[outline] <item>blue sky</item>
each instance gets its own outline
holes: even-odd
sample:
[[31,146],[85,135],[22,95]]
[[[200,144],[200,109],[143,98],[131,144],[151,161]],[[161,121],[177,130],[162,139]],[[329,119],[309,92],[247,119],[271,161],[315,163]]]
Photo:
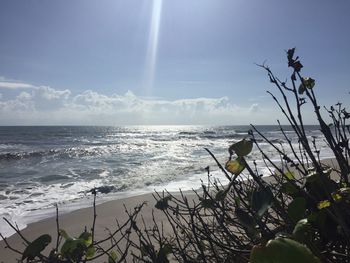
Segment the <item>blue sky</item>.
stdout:
[[[349,103],[350,63],[350,52],[348,47],[350,42],[350,2],[346,0],[298,0],[292,1],[270,0],[104,0],[95,1],[73,0],[46,1],[32,0],[0,1],[0,124],[5,125],[82,124],[114,125],[143,124],[272,124],[280,117],[272,100],[264,91],[273,89],[266,77],[265,73],[253,64],[265,61],[282,78],[289,76],[284,50],[295,46],[305,67],[304,74],[316,79],[316,88],[322,105],[329,105],[340,101]],[[314,123],[312,112],[306,108],[305,116],[308,123]]]

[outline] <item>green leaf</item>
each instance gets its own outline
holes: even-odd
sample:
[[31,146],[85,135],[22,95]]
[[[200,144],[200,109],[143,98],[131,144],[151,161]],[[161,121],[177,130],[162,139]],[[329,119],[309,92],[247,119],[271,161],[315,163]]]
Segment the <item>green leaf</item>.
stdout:
[[234,160],[230,160],[226,162],[225,169],[231,173],[235,175],[239,175],[245,168],[244,164],[242,163],[241,158],[238,157],[238,158]]
[[268,209],[271,205],[272,204],[273,196],[271,189],[267,186],[265,186],[267,187],[254,189],[253,194],[252,192],[251,204],[253,211],[255,211],[260,218]]
[[287,238],[278,237],[278,238],[271,240],[267,243],[265,247],[261,246],[255,246],[252,250],[250,256],[250,263],[277,263],[281,262],[286,263],[321,263],[320,259],[315,256],[306,246],[298,242],[291,239]]
[[252,228],[256,226],[256,222],[255,220],[249,213],[238,207],[235,209],[235,213],[239,222],[244,226],[248,228]]
[[282,192],[291,196],[293,196],[298,193],[298,189],[291,183],[289,182],[285,182],[287,183],[283,183],[281,189]]
[[63,244],[61,248],[61,253],[63,256],[67,256],[65,255],[69,254],[69,252],[72,246],[72,242],[75,240],[71,238],[68,238]]
[[319,178],[319,174],[315,171],[314,171],[310,173],[306,176],[306,182],[310,183],[313,182],[317,181]]
[[296,179],[295,178],[295,174],[293,172],[289,171],[288,171],[282,175],[284,175],[284,176],[290,180]]
[[311,239],[311,235],[313,231],[312,228],[311,224],[309,223],[308,219],[304,218],[304,219],[299,220],[295,226],[292,235],[293,233],[293,239],[297,241],[302,243],[306,243]]
[[257,245],[253,247],[250,254],[250,258],[249,262],[252,263],[270,263],[274,262],[271,258],[270,251],[266,249],[267,248],[259,245]]
[[232,155],[234,151],[239,157],[243,157],[249,154],[252,150],[253,146],[253,142],[250,140],[242,139],[244,140],[238,141],[239,142],[233,144],[229,147],[229,151],[230,155]]
[[172,252],[172,248],[170,244],[164,244],[160,249],[157,255],[157,259],[156,262],[163,263],[168,263],[169,261],[167,257],[169,253],[170,254]]
[[306,201],[305,199],[301,197],[296,197],[288,206],[288,215],[290,219],[296,222],[300,220],[300,219],[304,217],[306,209]]
[[326,220],[327,216],[325,210],[321,210],[319,211],[315,211],[311,212],[311,213],[308,217],[308,222],[310,222],[314,225],[321,229],[324,229],[326,225]]
[[79,239],[81,239],[85,241],[85,245],[88,246],[90,246],[92,243],[92,234],[88,232],[86,232],[84,231],[79,237]]
[[59,235],[66,239],[71,238],[69,236],[64,229],[59,229]]
[[201,202],[202,207],[208,209],[214,209],[215,205],[215,200],[209,199],[211,198],[205,198],[207,199],[202,199]]
[[94,247],[92,246],[91,246],[87,248],[86,253],[86,257],[87,259],[91,259],[95,254],[96,251]]
[[87,248],[86,244],[84,243],[87,242],[83,239],[76,239],[68,238],[64,243],[61,248],[61,253],[65,258],[76,261],[81,259],[84,254],[84,253]]
[[40,254],[51,241],[52,239],[50,235],[46,234],[42,235],[33,241],[27,246],[22,255],[22,260],[26,259],[31,260],[32,260]]
[[309,77],[305,77],[307,78],[303,78],[303,81],[306,88],[311,89],[315,86],[315,80]]
[[171,196],[167,196],[157,201],[157,203],[155,205],[156,208],[160,210],[164,210],[168,208],[169,204],[168,206],[168,201],[172,200],[171,199]]
[[315,85],[315,80],[309,77],[305,78],[302,78],[302,82],[299,86],[298,92],[299,94],[303,94],[304,93],[306,88],[308,89],[312,89]]
[[169,244],[164,244],[162,248],[160,249],[162,249],[164,254],[167,255],[171,253],[172,253],[172,246]]
[[216,201],[223,201],[225,198],[228,192],[227,189],[223,189],[225,190],[220,190],[216,193],[215,198]]
[[115,263],[117,260],[118,256],[116,252],[115,251],[111,251],[109,254],[108,259],[108,263]]
[[317,205],[317,208],[320,209],[320,210],[328,207],[331,206],[331,202],[328,200],[324,200],[320,201]]

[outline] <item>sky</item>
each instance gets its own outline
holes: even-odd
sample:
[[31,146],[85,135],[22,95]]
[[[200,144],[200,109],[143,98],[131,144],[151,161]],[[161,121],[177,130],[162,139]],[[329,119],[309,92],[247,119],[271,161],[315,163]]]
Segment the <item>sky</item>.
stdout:
[[[350,2],[346,0],[294,0],[219,0],[81,0],[2,0],[0,4],[0,125],[175,125],[179,124],[216,125],[275,124],[277,119],[284,120],[267,91],[278,92],[269,82],[265,72],[254,63],[266,63],[282,80],[290,77],[290,71],[287,67],[285,51],[294,46],[304,66],[301,73],[316,79],[315,91],[321,105],[329,106],[340,101],[348,105],[350,101],[350,47]],[[306,104],[304,111],[306,123],[315,124],[315,118],[310,108]]]

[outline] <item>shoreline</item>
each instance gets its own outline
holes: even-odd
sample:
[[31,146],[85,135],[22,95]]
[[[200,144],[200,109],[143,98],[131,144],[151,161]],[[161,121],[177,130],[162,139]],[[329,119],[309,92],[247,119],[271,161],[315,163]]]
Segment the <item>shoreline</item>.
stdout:
[[[135,197],[136,198],[142,195],[148,195],[156,192],[160,192],[167,190],[172,193],[177,194],[181,188],[183,193],[192,193],[192,190],[197,190],[201,189],[201,180],[207,180],[207,176],[204,171],[203,173],[196,173],[184,179],[184,178],[142,189],[137,189],[133,191],[117,192],[105,194],[97,193],[96,206],[106,203],[120,200],[124,200]],[[19,229],[22,230],[26,229],[30,224],[36,223],[55,217],[56,213],[55,206],[40,209],[29,212],[28,211],[18,219],[17,217],[12,218],[5,216],[11,223],[18,224]],[[65,202],[58,204],[60,214],[68,214],[82,209],[91,208],[93,204],[93,197],[91,193],[85,195],[84,198],[69,202]],[[15,234],[15,233],[0,216],[0,232],[4,237],[8,238]],[[220,170],[216,170],[212,172],[212,178],[216,178],[225,184],[227,180]],[[1,236],[0,241],[2,241]]]
[[[166,223],[167,219],[163,212],[155,208],[155,200],[151,192],[144,194],[98,203],[98,195],[97,198],[96,210],[97,214],[95,232],[96,240],[105,238],[107,234],[106,227],[112,230],[116,228],[116,220],[122,223],[127,221],[128,217],[125,208],[131,211],[137,206],[144,202],[148,203],[143,208],[140,213],[148,226],[153,224],[152,212],[155,216],[156,222],[165,222],[164,228],[170,230]],[[59,227],[65,230],[72,237],[77,236],[84,231],[84,227],[91,229],[93,218],[93,207],[91,202],[91,206],[64,213],[59,213]],[[42,234],[49,234],[55,239],[57,233],[56,228],[56,217],[54,216],[27,225],[21,232],[28,240],[32,241]],[[19,255],[10,250],[5,248],[5,243],[2,239],[0,242],[0,262],[9,263],[16,262],[15,258]],[[6,238],[10,245],[18,249],[23,251],[24,245],[18,233]],[[321,161],[332,167],[336,166],[334,158],[328,158]],[[183,191],[187,198],[195,198],[194,191]],[[52,243],[47,247],[47,251],[51,251],[56,241],[52,241]],[[180,192],[170,192],[177,196]],[[266,176],[265,180],[269,181],[270,176]]]

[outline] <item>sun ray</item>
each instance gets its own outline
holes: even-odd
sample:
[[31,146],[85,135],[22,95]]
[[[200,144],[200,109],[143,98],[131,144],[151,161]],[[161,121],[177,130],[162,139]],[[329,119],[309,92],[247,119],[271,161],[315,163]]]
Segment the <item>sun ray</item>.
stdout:
[[159,35],[161,18],[162,4],[162,0],[152,0],[152,10],[150,27],[148,43],[146,59],[145,68],[145,87],[146,95],[151,96],[156,72],[157,54],[158,49]]

